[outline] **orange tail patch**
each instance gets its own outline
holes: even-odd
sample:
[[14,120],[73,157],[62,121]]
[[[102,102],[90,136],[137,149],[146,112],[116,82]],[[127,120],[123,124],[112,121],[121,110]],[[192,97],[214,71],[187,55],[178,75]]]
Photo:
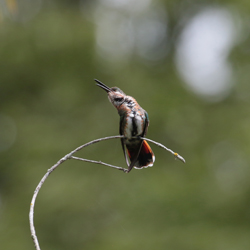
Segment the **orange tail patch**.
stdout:
[[[154,154],[148,143],[147,143],[144,139],[136,162],[134,166],[135,168],[139,168],[139,169],[148,167],[153,166],[155,159],[155,158]],[[127,150],[131,163],[134,159],[134,157],[136,157],[138,153],[138,146],[137,148],[133,147],[132,148],[127,146]]]

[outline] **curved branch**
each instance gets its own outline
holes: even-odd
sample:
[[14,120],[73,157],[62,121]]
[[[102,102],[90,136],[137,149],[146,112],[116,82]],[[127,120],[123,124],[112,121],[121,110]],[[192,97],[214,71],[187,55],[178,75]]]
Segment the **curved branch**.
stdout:
[[[124,136],[109,136],[111,137],[106,137],[94,140],[90,142],[80,146],[66,155],[62,158],[54,165],[49,169],[48,169],[46,174],[43,177],[37,186],[34,192],[34,194],[31,201],[30,207],[29,218],[31,234],[36,250],[40,250],[39,242],[38,241],[38,237],[37,239],[34,223],[34,209],[35,203],[38,193],[40,190],[43,184],[50,174],[61,164],[65,161],[72,158],[72,159],[76,158],[72,156],[72,155],[83,148],[95,143],[106,140],[111,139],[121,138]],[[105,163],[92,161],[94,163],[102,164],[103,165],[107,165],[111,167],[115,167],[116,168],[125,171],[122,168],[113,166]],[[92,162],[89,160],[83,160],[85,161]]]
[[[99,161],[90,160],[77,157],[73,156],[73,154],[77,152],[83,148],[95,143],[106,140],[113,139],[122,138],[125,136],[120,135],[118,136],[111,136],[98,139],[92,141],[80,146],[66,155],[62,158],[48,170],[39,183],[36,188],[33,195],[30,206],[29,218],[31,234],[36,250],[40,250],[40,248],[34,225],[34,208],[36,199],[39,192],[43,184],[50,174],[60,165],[65,161],[69,159],[81,160],[82,161],[99,164],[103,165],[120,170],[127,173],[127,169],[115,166]],[[158,146],[163,148],[171,153],[178,159],[185,163],[185,159],[177,153],[173,152],[172,150],[159,143],[149,139],[142,137],[141,138],[141,139],[146,140],[155,144]]]

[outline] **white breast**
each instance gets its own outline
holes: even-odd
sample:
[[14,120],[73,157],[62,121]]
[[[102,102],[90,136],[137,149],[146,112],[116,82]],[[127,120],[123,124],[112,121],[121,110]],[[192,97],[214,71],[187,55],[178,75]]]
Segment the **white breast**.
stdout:
[[142,127],[142,120],[141,116],[137,114],[136,116],[135,114],[135,121],[137,128],[137,135],[139,135],[143,132]]

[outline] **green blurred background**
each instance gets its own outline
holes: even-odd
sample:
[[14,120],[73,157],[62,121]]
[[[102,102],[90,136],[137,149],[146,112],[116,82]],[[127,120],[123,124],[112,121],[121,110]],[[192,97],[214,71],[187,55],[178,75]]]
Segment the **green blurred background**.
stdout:
[[[14,249],[25,250],[34,248],[30,235],[28,217],[30,202],[35,188],[46,171],[62,157],[80,145],[97,138],[118,134],[119,118],[116,111],[108,101],[106,93],[96,86],[93,79],[97,78],[109,86],[118,86],[126,93],[136,98],[139,103],[149,113],[150,123],[147,137],[159,142],[179,153],[186,159],[186,165],[174,160],[173,156],[155,145],[151,145],[156,157],[154,168],[135,170],[128,174],[103,166],[68,160],[50,175],[38,195],[35,208],[35,226],[41,249],[51,250],[64,249],[110,249],[233,250],[250,250],[250,146],[250,107],[250,38],[249,27],[250,1],[142,0],[57,1],[39,0],[0,0],[0,217],[0,249],[10,250]],[[125,162],[119,140],[111,140],[92,145],[76,155],[125,167]]]

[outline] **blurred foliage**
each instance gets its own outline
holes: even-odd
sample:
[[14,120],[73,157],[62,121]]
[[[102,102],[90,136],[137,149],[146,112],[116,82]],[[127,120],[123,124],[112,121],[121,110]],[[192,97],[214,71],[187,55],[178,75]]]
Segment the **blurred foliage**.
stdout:
[[[169,14],[170,38],[172,45],[167,57],[161,62],[147,63],[136,56],[120,66],[110,64],[99,58],[95,46],[95,24],[90,21],[86,12],[80,10],[80,1],[44,1],[40,10],[33,18],[25,22],[19,22],[1,14],[0,31],[0,123],[0,150],[0,241],[1,249],[34,249],[30,235],[28,218],[29,206],[35,187],[49,168],[62,157],[78,146],[97,138],[118,134],[119,116],[109,102],[105,93],[95,86],[93,79],[97,78],[110,86],[118,86],[126,93],[135,97],[141,106],[147,110],[150,120],[148,136],[183,155],[188,163],[184,165],[162,149],[152,145],[156,158],[155,167],[142,170],[134,170],[128,175],[106,167],[71,160],[64,163],[46,181],[38,196],[35,208],[35,225],[41,249],[51,250],[62,249],[136,249],[217,250],[228,249],[247,250],[250,246],[250,168],[250,129],[249,106],[250,97],[249,30],[245,30],[245,39],[234,48],[230,55],[237,81],[230,95],[220,102],[210,103],[197,96],[187,89],[176,72],[173,57],[178,19],[188,5],[188,10],[197,9],[197,1],[162,1]],[[126,166],[119,140],[111,140],[92,145],[77,154],[83,157],[103,161],[111,164]],[[249,22],[244,16],[249,15],[250,5],[249,1],[201,1],[207,5],[228,5],[242,13],[243,21]],[[81,0],[82,5],[90,2]]]

